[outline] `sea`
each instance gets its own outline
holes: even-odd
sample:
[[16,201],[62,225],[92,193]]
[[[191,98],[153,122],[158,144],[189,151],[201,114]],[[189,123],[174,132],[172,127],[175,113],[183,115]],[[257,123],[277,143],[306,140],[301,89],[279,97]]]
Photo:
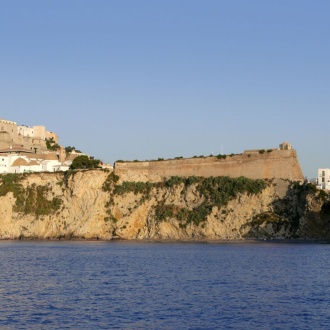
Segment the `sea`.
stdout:
[[0,329],[330,329],[330,244],[273,242],[227,242],[217,243],[97,241],[0,241]]

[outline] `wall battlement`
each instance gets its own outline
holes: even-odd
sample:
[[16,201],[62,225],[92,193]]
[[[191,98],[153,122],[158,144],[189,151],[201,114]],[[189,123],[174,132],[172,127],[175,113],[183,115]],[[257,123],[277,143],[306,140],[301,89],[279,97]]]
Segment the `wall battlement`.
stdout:
[[288,150],[270,149],[272,150],[264,153],[247,151],[239,155],[226,156],[226,158],[219,159],[215,157],[195,158],[179,159],[159,161],[129,162],[117,162],[115,165],[115,174],[119,175],[122,181],[145,181],[156,182],[172,176],[199,176],[203,177],[216,176],[222,176],[237,177],[242,176],[253,179],[286,179],[296,181],[302,181],[304,178],[297,156],[296,151],[292,149]]

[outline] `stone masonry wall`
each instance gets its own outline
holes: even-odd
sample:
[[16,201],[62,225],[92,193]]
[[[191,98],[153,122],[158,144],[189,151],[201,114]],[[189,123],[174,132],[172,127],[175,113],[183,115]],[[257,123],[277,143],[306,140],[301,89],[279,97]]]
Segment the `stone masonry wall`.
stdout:
[[274,178],[283,179],[287,179],[296,181],[303,180],[304,178],[295,150],[273,150],[270,152],[265,152],[261,154],[258,152],[245,152],[240,155],[227,156],[225,159],[219,159],[215,157],[180,159],[173,160],[142,162],[120,162],[115,164],[115,173],[120,176],[122,181],[148,181],[155,182],[171,176],[200,176],[204,177],[215,176],[223,176],[236,177],[243,176],[253,179],[270,179]]

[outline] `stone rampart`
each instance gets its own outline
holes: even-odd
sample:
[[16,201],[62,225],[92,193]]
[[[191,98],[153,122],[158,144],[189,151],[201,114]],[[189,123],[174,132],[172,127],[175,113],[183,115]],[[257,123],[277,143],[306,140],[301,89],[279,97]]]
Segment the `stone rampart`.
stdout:
[[258,152],[245,152],[239,155],[226,156],[226,158],[219,159],[216,157],[194,158],[158,161],[142,162],[117,162],[115,165],[115,173],[120,176],[122,181],[145,181],[156,182],[172,176],[199,176],[203,177],[216,176],[223,176],[236,177],[243,176],[253,179],[287,179],[297,181],[303,180],[304,178],[295,150],[274,150],[262,153]]
[[11,142],[11,138],[9,133],[4,131],[0,131],[0,149],[4,149],[8,147],[9,146]]

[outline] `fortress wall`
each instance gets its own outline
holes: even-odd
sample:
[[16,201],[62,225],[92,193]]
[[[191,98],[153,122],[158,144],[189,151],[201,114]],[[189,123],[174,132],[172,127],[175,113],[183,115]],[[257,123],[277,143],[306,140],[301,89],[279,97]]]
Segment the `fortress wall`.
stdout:
[[10,134],[8,132],[0,131],[0,149],[5,149],[9,147],[11,142]]
[[200,176],[204,177],[215,176],[224,176],[235,177],[244,176],[253,179],[268,179],[277,178],[293,180],[302,180],[304,179],[295,150],[274,150],[271,152],[265,152],[264,154],[256,153],[245,153],[241,155],[227,156],[226,159],[217,159],[216,157],[198,158],[183,159],[159,161],[143,162],[128,162],[115,164],[115,173],[120,176],[122,181],[159,181],[165,178],[173,176]]
[[26,149],[33,150],[34,150],[34,147],[36,147],[43,150],[46,150],[46,146],[45,141],[41,141],[32,137],[25,136],[21,135],[18,135],[14,142],[15,143],[9,143],[11,144],[6,147],[9,147],[10,145],[14,145],[22,147]]
[[34,138],[39,139],[45,140],[46,135],[46,131],[45,126],[33,126],[33,132],[34,130],[33,136]]

